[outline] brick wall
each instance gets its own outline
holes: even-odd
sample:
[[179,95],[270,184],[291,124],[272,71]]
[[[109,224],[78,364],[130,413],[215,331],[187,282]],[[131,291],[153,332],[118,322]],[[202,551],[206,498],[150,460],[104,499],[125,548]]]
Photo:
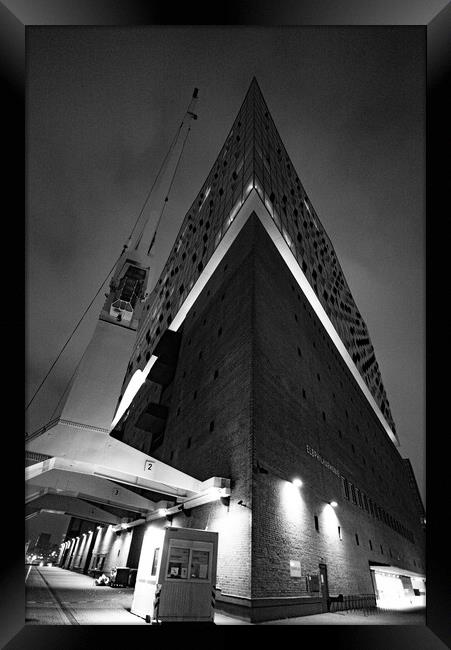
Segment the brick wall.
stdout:
[[[417,515],[402,469],[402,459],[387,436],[291,275],[263,229],[257,224],[255,249],[254,382],[254,429],[256,462],[269,473],[254,472],[253,499],[253,554],[252,593],[254,597],[301,594],[305,592],[305,580],[290,577],[289,559],[301,560],[302,574],[317,572],[319,562],[327,563],[330,593],[369,593],[373,592],[368,565],[369,561],[384,562],[415,571],[424,570],[424,550]],[[346,500],[342,492],[341,474],[412,531],[417,543],[413,544],[360,507]],[[303,488],[296,490],[288,483],[298,475],[303,481]],[[329,463],[328,467],[307,452],[307,445]],[[335,511],[327,503],[333,499],[339,503]],[[315,528],[314,515],[318,517],[319,533]],[[340,526],[342,539],[337,535]]]
[[[152,455],[201,480],[220,475],[232,479],[232,494],[229,508],[218,502],[193,509],[190,517],[182,514],[173,519],[173,525],[219,531],[218,584],[224,594],[246,598],[306,596],[305,575],[318,572],[319,562],[327,564],[330,593],[373,593],[368,562],[383,562],[420,572],[425,570],[423,537],[400,456],[390,440],[256,217],[251,217],[204,289],[183,324],[181,349],[173,384],[160,398],[170,407],[163,444]],[[360,507],[344,499],[341,475],[415,533],[415,545]],[[150,385],[139,399],[156,399],[159,387]],[[301,578],[290,575],[290,560],[301,561]],[[291,480],[297,475],[305,482],[301,490],[292,487]],[[135,432],[131,426],[126,442],[136,445]],[[307,445],[322,457],[323,462],[307,452]],[[339,503],[335,511],[327,503],[333,499]],[[138,442],[145,447],[145,437]]]
[[161,401],[170,407],[163,444],[153,455],[202,481],[216,475],[231,478],[233,494],[228,508],[219,502],[193,509],[190,517],[181,515],[173,520],[174,525],[219,531],[218,562],[218,586],[225,593],[250,598],[251,579],[251,380],[253,277],[252,254],[254,224],[248,223],[206,286],[184,322],[182,340],[175,377],[170,390],[163,393]]

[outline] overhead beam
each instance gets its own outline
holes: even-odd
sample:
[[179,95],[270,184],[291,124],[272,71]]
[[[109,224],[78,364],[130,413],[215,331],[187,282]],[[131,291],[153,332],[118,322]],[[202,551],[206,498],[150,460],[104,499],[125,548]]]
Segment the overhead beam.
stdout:
[[52,463],[55,457],[69,462],[73,471],[94,475],[176,497],[186,497],[202,491],[202,482],[189,475],[174,468],[92,427],[83,427],[78,423],[59,420],[55,425],[36,437],[26,441],[26,450],[53,456],[51,458],[26,468],[31,473],[30,477],[49,468],[48,463]]
[[166,506],[167,501],[162,505],[150,500],[108,480],[99,477],[73,472],[67,469],[63,462],[53,464],[60,469],[51,469],[28,479],[26,483],[26,502],[29,502],[43,493],[48,492],[86,499],[143,514],[151,512],[157,508]]
[[50,512],[68,515],[94,522],[116,525],[121,523],[121,518],[94,505],[73,497],[53,494],[46,494],[27,504],[25,508],[25,516],[28,517],[34,513],[45,512]]

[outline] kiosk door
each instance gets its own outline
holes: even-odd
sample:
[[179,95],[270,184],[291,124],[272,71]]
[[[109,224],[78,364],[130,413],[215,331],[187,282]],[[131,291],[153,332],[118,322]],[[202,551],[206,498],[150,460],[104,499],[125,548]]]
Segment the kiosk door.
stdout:
[[152,618],[154,609],[155,596],[165,534],[165,529],[154,524],[149,526],[145,532],[142,544],[136,580],[131,612],[150,622]]

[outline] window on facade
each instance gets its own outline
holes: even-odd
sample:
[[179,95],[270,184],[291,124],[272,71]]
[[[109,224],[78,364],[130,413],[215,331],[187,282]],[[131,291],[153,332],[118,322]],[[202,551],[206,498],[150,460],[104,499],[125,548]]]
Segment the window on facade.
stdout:
[[212,432],[213,432],[214,428],[214,421],[211,421],[209,427],[209,431]]
[[359,545],[359,538],[357,533],[355,533],[355,536],[356,544]]
[[349,487],[348,480],[344,477],[342,477],[342,480],[345,498],[348,500],[349,500]]
[[373,541],[369,540],[369,545],[371,552],[373,549],[372,542]]
[[314,515],[314,521],[315,529],[318,533],[319,531],[319,525],[318,516],[316,515]]
[[352,500],[354,504],[357,504],[357,501],[355,488],[353,484],[350,484],[351,490]]
[[338,526],[338,537],[341,541],[342,539],[342,535],[341,528],[342,527]]
[[363,504],[361,492],[357,487],[357,492],[358,502],[359,506],[363,509]]
[[189,437],[187,441],[187,448],[190,448],[191,444],[191,437]]

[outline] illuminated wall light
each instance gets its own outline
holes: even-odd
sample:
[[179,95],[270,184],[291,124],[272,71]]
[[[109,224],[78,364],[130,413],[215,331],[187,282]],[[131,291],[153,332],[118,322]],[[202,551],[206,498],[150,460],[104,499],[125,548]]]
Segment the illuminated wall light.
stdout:
[[290,481],[282,480],[280,483],[280,501],[281,515],[284,517],[285,523],[292,525],[299,526],[305,513],[305,506],[303,492],[300,488],[302,481],[297,477]]
[[334,500],[330,502],[330,505],[334,508],[336,508],[338,505],[338,503]]
[[157,512],[160,516],[165,516],[167,511],[165,508],[159,508]]
[[337,502],[333,501],[325,504],[322,514],[322,526],[324,534],[332,539],[336,539],[337,527],[340,523],[336,513],[335,507],[333,504]]

